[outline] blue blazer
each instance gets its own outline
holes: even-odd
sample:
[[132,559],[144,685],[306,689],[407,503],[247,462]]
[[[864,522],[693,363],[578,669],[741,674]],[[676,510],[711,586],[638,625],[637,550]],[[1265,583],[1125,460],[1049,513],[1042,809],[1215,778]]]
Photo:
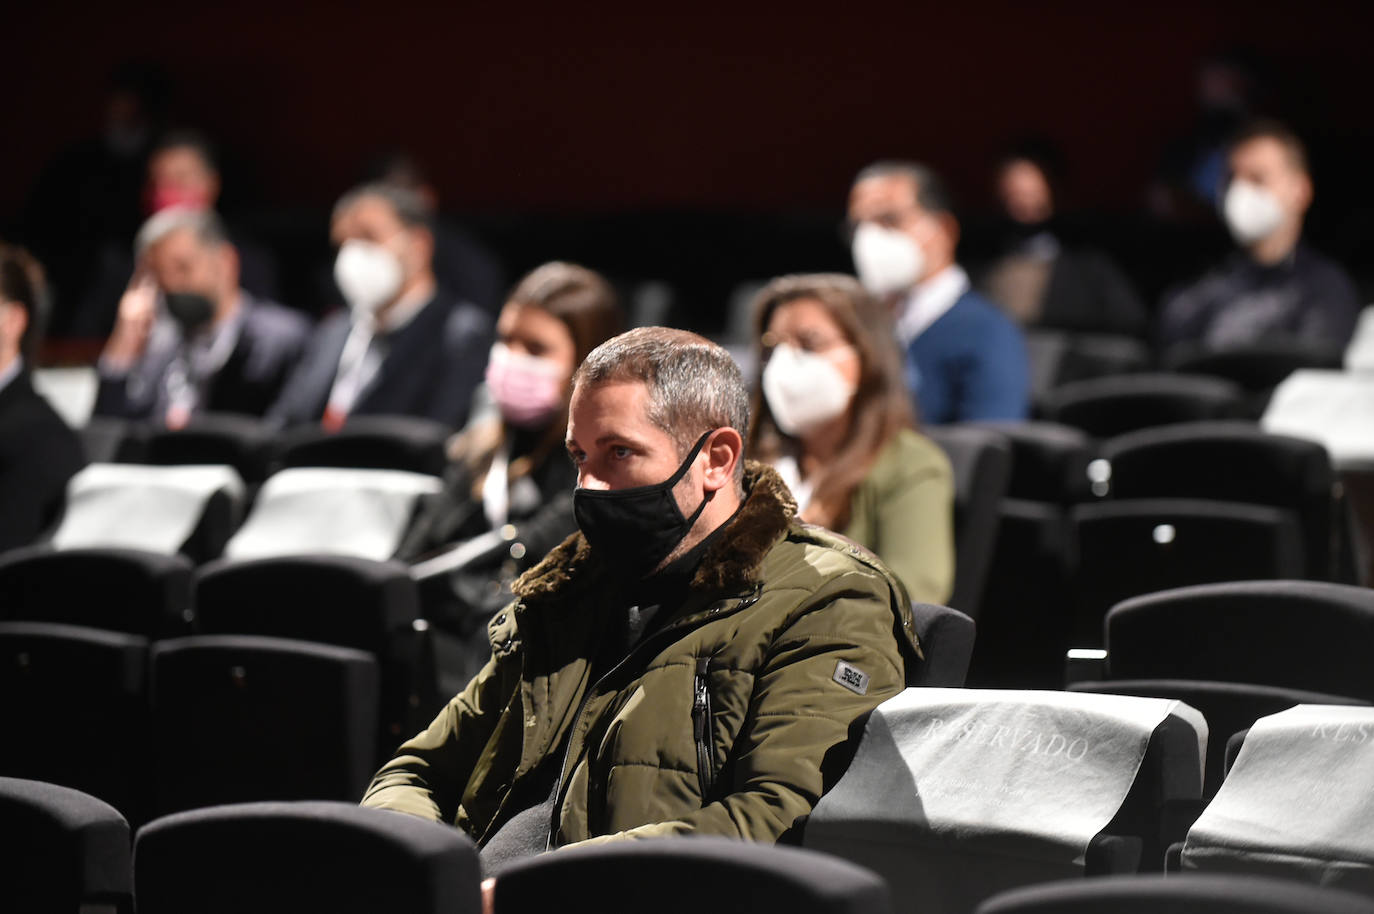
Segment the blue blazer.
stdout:
[[920,422],[927,424],[942,424],[974,420],[1020,420],[1028,417],[1030,402],[1030,369],[1021,329],[994,304],[973,291],[966,291],[952,307],[913,340],[906,351],[906,377],[918,408]]

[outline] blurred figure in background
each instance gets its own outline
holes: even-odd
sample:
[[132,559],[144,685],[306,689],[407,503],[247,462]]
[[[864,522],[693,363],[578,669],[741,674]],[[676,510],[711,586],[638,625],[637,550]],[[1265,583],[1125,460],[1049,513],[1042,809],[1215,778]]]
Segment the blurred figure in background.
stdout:
[[939,177],[923,164],[900,162],[878,162],[861,171],[851,187],[848,205],[855,265],[863,285],[882,298],[896,317],[896,335],[906,355],[906,382],[915,398],[922,423],[939,424],[982,419],[1023,420],[1029,412],[1030,374],[1022,332],[998,307],[973,291],[967,274],[954,260],[960,230],[948,192]]
[[1221,213],[1239,251],[1196,282],[1166,297],[1161,312],[1159,333],[1161,344],[1194,343],[1207,348],[1223,348],[1278,338],[1295,338],[1342,348],[1352,336],[1361,304],[1354,282],[1339,265],[1302,244],[1303,221],[1314,195],[1306,150],[1301,140],[1286,127],[1274,121],[1257,121],[1244,128],[1232,141],[1227,160],[1227,182]]
[[756,344],[762,371],[754,386],[753,423],[745,451],[774,466],[797,499],[800,519],[835,530],[875,552],[901,581],[914,602],[944,603],[951,593],[954,569],[952,469],[941,448],[915,431],[909,397],[902,380],[901,355],[892,342],[891,321],[883,306],[850,277],[838,275],[805,275],[776,278],[755,298]]
[[1002,306],[1019,324],[1069,331],[1145,335],[1148,317],[1142,300],[1116,265],[1103,253],[1066,244],[1056,207],[1056,171],[1053,155],[1042,151],[1022,148],[1002,159],[996,171],[996,194],[999,205],[999,256],[977,273],[976,285],[993,301]]
[[445,490],[427,502],[400,553],[402,559],[415,559],[444,546],[469,543],[487,534],[487,546],[457,569],[431,577],[423,586],[427,618],[453,634],[480,632],[488,616],[510,600],[510,582],[578,528],[571,508],[577,468],[566,457],[563,440],[573,371],[593,348],[620,332],[624,319],[611,286],[598,274],[570,263],[552,262],[538,268],[520,280],[500,314],[486,372],[487,391],[498,411],[475,418],[453,442]]
[[135,241],[136,269],[120,302],[116,325],[98,363],[100,382],[95,414],[139,419],[151,417],[171,428],[183,427],[195,412],[210,411],[262,415],[277,398],[286,379],[303,353],[310,331],[309,321],[300,313],[252,295],[240,286],[238,253],[217,216],[208,209],[176,207],[159,211],[141,228]]
[[460,299],[472,302],[494,315],[501,306],[506,287],[502,269],[494,254],[469,231],[443,214],[437,189],[417,158],[403,151],[395,151],[381,157],[372,168],[369,180],[411,191],[418,195],[429,209],[435,246],[434,271],[439,284]]
[[[181,129],[163,134],[149,152],[140,203],[143,213],[150,217],[171,208],[216,212],[223,188],[218,152],[208,137],[198,131]],[[122,238],[108,242],[99,259],[98,269],[73,319],[72,333],[82,336],[104,336],[118,319],[118,304],[122,301],[130,273],[135,270],[135,259],[130,253],[130,246]],[[226,226],[225,233],[237,252],[239,283],[244,289],[258,297],[271,300],[278,297],[276,260],[270,252],[243,232]]]
[[79,438],[34,389],[28,373],[40,334],[46,294],[41,267],[26,251],[0,243],[0,552],[30,543],[59,516],[67,482],[86,462]]
[[350,414],[394,414],[429,418],[457,428],[466,422],[474,391],[482,378],[492,334],[491,318],[476,306],[440,288],[433,270],[434,239],[430,227],[430,210],[414,192],[375,183],[350,190],[334,207],[330,237],[339,248],[333,273],[349,308],[322,321],[302,362],[268,416],[281,424],[321,421],[327,429],[338,429]]
[[[101,101],[99,135],[73,144],[56,155],[38,178],[28,199],[22,221],[27,238],[47,268],[54,311],[49,329],[54,336],[69,335],[80,303],[91,295],[90,288],[98,276],[111,273],[117,277],[109,317],[130,270],[127,263],[129,242],[141,221],[139,205],[148,153],[165,120],[172,80],[159,66],[128,60],[112,70]],[[102,259],[112,254],[126,265],[120,270],[102,269]],[[108,323],[91,335],[102,336],[108,331]]]

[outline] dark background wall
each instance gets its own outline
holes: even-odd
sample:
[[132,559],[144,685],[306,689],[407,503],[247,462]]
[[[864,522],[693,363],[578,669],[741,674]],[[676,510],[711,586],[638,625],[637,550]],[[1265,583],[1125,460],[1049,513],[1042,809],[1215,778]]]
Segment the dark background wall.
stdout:
[[[1265,105],[1295,122],[1317,151],[1319,226],[1347,258],[1367,255],[1353,234],[1367,230],[1371,188],[1365,177],[1374,137],[1369,111],[1369,3],[1150,3],[741,4],[344,2],[321,6],[249,1],[231,5],[26,4],[6,16],[15,22],[5,56],[20,90],[8,96],[0,229],[23,238],[21,208],[35,179],[59,149],[99,130],[104,83],[115,64],[133,58],[160,62],[173,77],[172,121],[203,128],[223,141],[230,159],[233,204],[263,212],[320,214],[383,146],[411,148],[434,173],[445,209],[468,215],[516,268],[586,241],[582,229],[550,230],[548,224],[587,226],[589,218],[649,212],[739,215],[742,225],[773,225],[790,213],[816,226],[839,219],[848,180],[859,166],[879,156],[917,156],[944,169],[970,205],[984,201],[993,155],[1011,137],[1031,131],[1051,137],[1067,152],[1073,204],[1121,218],[1138,212],[1167,142],[1190,127],[1197,60],[1210,51],[1241,45],[1265,60],[1271,89]],[[611,230],[602,259],[654,247],[640,226],[620,249]],[[808,267],[776,252],[758,259],[756,273]],[[825,250],[825,266],[843,266],[843,249],[828,234]],[[1150,254],[1121,243],[1125,259],[1146,262]]]

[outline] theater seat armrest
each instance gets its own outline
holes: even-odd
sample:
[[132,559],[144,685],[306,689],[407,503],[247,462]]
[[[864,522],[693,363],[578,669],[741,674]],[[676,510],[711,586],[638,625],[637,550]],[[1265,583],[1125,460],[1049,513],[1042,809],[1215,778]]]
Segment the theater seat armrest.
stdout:
[[1106,678],[1107,666],[1107,651],[1097,648],[1070,648],[1066,654],[1065,669],[1065,683],[1102,681]]

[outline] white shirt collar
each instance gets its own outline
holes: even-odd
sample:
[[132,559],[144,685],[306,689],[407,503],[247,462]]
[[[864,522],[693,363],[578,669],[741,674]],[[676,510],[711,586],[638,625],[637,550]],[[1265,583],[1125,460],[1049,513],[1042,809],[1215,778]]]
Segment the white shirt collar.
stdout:
[[926,329],[947,312],[970,287],[970,280],[964,269],[957,264],[952,264],[934,275],[926,278],[911,289],[900,303],[896,323],[896,334],[904,349]]
[[436,293],[434,283],[423,283],[396,301],[375,323],[374,332],[392,333],[401,329],[411,322]]
[[7,367],[0,369],[0,391],[2,391],[10,385],[20,374],[23,368],[23,360],[22,356],[16,356]]

